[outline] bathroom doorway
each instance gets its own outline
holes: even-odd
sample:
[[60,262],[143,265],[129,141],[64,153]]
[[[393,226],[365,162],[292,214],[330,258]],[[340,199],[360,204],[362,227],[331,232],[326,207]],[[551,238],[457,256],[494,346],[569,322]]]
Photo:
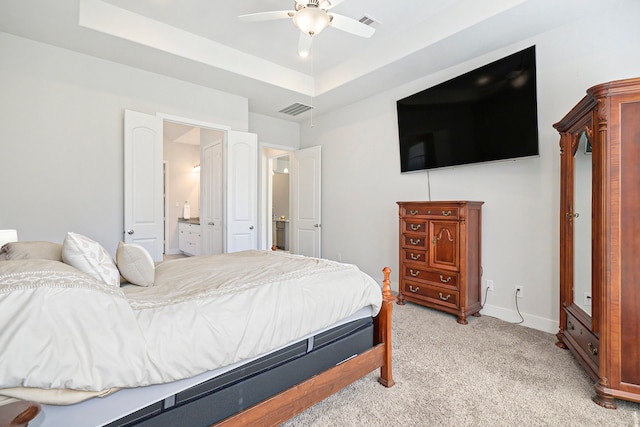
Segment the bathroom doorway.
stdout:
[[272,159],[271,165],[272,185],[272,247],[275,246],[277,250],[289,251],[290,233],[290,176],[289,172],[290,162],[289,154],[284,154]]
[[261,150],[262,166],[261,183],[261,221],[262,227],[260,248],[287,251],[291,250],[290,240],[289,236],[291,211],[290,200],[291,195],[290,188],[290,151],[285,148],[262,145]]
[[[321,258],[321,147],[317,146],[296,150],[286,147],[261,144],[260,189],[260,248],[278,250],[278,246],[285,247],[287,251],[296,254]],[[288,194],[288,200],[280,207],[274,207],[274,191],[279,192],[278,188],[274,189],[274,182],[285,181],[289,187],[281,192]],[[278,225],[285,244],[278,244]]]

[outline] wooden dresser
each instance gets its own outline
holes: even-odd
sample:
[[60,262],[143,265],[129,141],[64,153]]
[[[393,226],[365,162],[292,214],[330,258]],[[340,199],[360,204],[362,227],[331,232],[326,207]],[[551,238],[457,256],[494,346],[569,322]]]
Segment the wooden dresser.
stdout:
[[603,83],[586,90],[587,94],[554,126],[560,134],[561,179],[560,184],[560,307],[559,346],[570,350],[589,375],[596,381],[594,401],[605,408],[616,408],[615,398],[640,402],[640,239],[640,117],[640,78]]
[[467,324],[467,315],[478,315],[481,308],[481,207],[484,202],[458,201],[441,201],[439,202],[398,202],[400,231],[399,254],[400,279],[397,303],[403,305],[408,301],[457,315],[458,324]]

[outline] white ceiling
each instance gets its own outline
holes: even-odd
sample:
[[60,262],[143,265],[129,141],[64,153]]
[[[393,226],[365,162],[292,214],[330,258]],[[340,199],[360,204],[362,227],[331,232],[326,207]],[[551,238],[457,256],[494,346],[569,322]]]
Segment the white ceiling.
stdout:
[[369,39],[361,38],[330,27],[314,37],[311,57],[301,58],[297,55],[298,31],[289,20],[247,23],[239,20],[238,15],[265,11],[293,9],[295,0],[0,0],[0,31],[13,34],[243,96],[249,99],[249,111],[295,121],[308,120],[308,112],[292,118],[277,111],[294,103],[310,104],[312,97],[316,115],[353,102],[530,37],[566,22],[568,16],[578,20],[580,10],[597,7],[601,0],[347,0],[330,10],[357,20],[365,15],[378,21],[375,34]]

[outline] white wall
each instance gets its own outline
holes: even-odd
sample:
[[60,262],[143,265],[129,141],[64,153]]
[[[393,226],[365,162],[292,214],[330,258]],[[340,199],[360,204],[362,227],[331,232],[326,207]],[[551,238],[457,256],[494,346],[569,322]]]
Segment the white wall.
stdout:
[[248,100],[244,98],[21,38],[0,32],[0,51],[3,57],[0,72],[0,176],[0,228],[17,228],[20,240],[48,240],[61,243],[68,231],[83,233],[98,241],[113,255],[123,232],[123,110],[129,109],[153,114],[157,112],[230,126],[233,130],[248,131]]
[[[557,332],[559,305],[559,137],[552,124],[562,118],[584,95],[588,87],[607,81],[640,76],[640,27],[636,22],[640,12],[640,1],[618,2],[624,6],[570,23],[558,29],[506,47],[500,50],[330,113],[315,117],[313,129],[308,123],[301,126],[302,146],[322,145],[323,154],[323,247],[324,257],[337,259],[339,252],[343,261],[354,263],[378,280],[382,278],[381,269],[386,265],[393,269],[392,279],[397,290],[398,252],[398,220],[396,200],[428,200],[430,187],[431,200],[484,200],[482,248],[483,286],[487,278],[495,281],[495,291],[489,294],[483,313],[518,322],[514,298],[514,285],[524,286],[525,297],[518,301],[526,325],[551,332]],[[527,47],[537,45],[539,135],[540,157],[536,158],[434,170],[429,173],[400,174],[398,142],[395,104],[396,100]]]
[[255,113],[249,113],[249,132],[256,133],[261,146],[265,144],[270,146],[287,147],[297,150],[300,146],[300,124]]

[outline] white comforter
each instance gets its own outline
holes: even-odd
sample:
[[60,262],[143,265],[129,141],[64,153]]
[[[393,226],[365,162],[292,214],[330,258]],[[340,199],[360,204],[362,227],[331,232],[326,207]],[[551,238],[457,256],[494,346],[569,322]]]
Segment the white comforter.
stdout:
[[177,380],[263,353],[336,322],[365,306],[371,306],[374,314],[381,308],[381,290],[377,283],[354,266],[330,261],[264,251],[248,251],[208,257],[196,257],[171,261],[157,266],[154,286],[149,288],[130,286],[115,288],[96,280],[64,264],[53,261],[9,261],[0,263],[0,388],[25,387],[101,391],[113,388],[134,387]]

